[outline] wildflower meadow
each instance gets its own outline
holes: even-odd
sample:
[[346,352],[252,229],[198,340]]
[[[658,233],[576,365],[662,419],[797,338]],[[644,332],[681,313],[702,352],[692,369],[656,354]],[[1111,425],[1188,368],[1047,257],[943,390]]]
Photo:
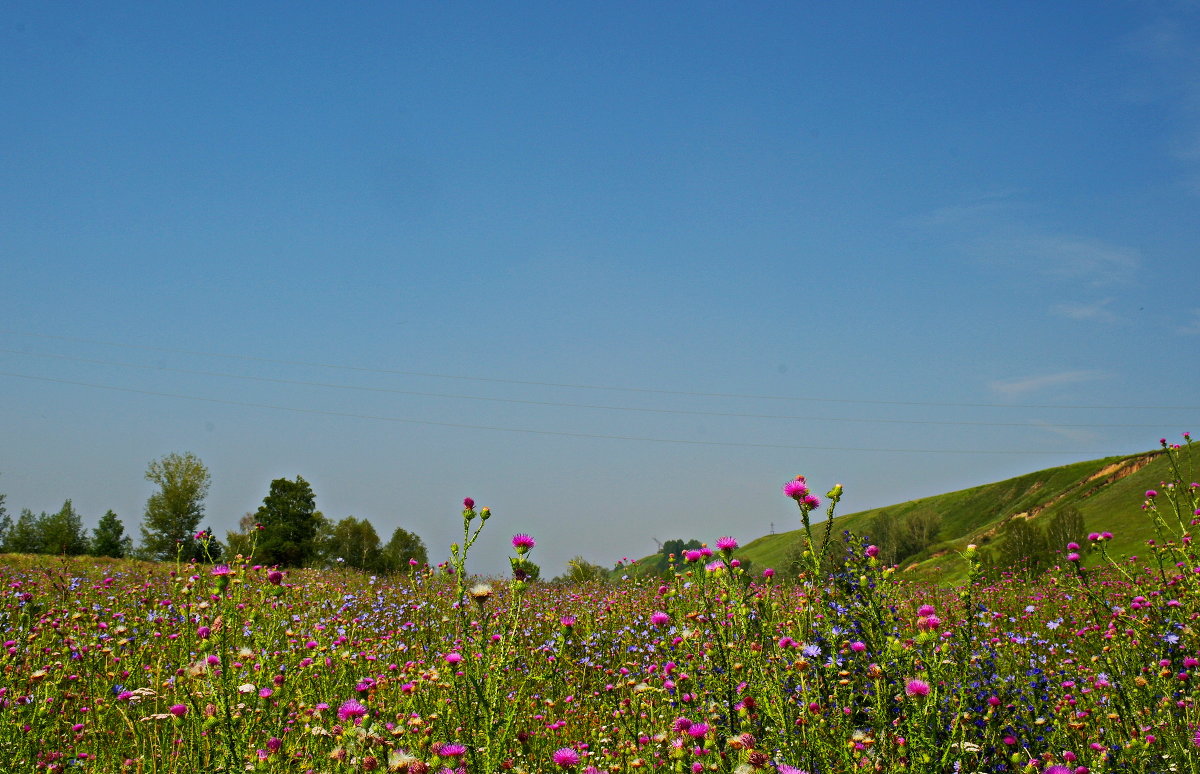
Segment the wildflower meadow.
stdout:
[[[799,569],[742,568],[732,535],[677,555],[664,576],[570,585],[538,583],[525,569],[536,551],[536,535],[512,536],[511,577],[485,578],[467,574],[469,552],[480,536],[508,535],[502,515],[463,501],[463,534],[444,565],[386,577],[351,571],[281,570],[239,555],[227,564],[110,562],[80,558],[13,558],[0,566],[4,594],[0,609],[0,772],[504,772],[763,772],[825,774],[840,772],[1200,772],[1200,570],[1190,534],[1200,518],[1197,484],[1178,475],[1129,505],[1136,518],[1152,519],[1157,537],[1138,560],[1108,555],[1108,532],[1062,547],[1050,571],[1032,580],[1016,575],[986,581],[974,545],[964,549],[970,577],[954,589],[912,579],[881,561],[869,536],[840,531],[836,511],[843,492],[796,478],[782,487],[797,506],[803,544]],[[1174,462],[1191,450],[1184,446],[1163,445]],[[832,545],[841,560],[822,562]]]

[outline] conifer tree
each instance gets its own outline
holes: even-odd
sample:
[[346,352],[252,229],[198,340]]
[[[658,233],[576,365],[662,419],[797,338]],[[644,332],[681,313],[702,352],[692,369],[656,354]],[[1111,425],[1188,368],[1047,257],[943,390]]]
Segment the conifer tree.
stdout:
[[125,535],[123,524],[114,511],[110,509],[101,518],[97,526],[93,531],[90,553],[94,556],[102,556],[116,558],[125,558],[131,551],[131,538]]
[[264,564],[291,567],[308,566],[317,555],[317,544],[316,540],[318,521],[314,494],[308,482],[298,475],[295,481],[282,478],[272,481],[269,492],[255,514],[256,522],[262,525],[257,541],[256,558]]

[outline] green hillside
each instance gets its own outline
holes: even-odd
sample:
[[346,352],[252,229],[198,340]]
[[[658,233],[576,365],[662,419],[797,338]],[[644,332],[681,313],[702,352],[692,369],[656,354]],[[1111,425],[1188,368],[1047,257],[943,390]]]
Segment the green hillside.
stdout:
[[[1082,514],[1086,531],[1114,533],[1108,549],[1113,556],[1136,555],[1145,551],[1146,541],[1154,536],[1152,521],[1141,509],[1146,489],[1161,489],[1161,482],[1174,479],[1168,456],[1161,449],[1127,456],[1106,458],[1047,469],[990,484],[835,517],[833,530],[838,538],[844,529],[862,535],[877,515],[884,513],[891,519],[902,520],[917,512],[940,516],[940,526],[930,546],[901,563],[902,572],[946,582],[960,580],[966,567],[959,554],[971,543],[986,547],[1011,518],[1027,518],[1034,524],[1044,524],[1062,510],[1073,507]],[[751,561],[754,568],[783,567],[802,533],[797,510],[796,530],[761,537],[743,545],[735,555]],[[1200,480],[1200,461],[1185,449],[1182,457],[1184,481]],[[624,572],[656,566],[655,556],[649,556]],[[823,535],[824,523],[813,534]],[[1020,557],[999,557],[1003,560],[1015,560]]]

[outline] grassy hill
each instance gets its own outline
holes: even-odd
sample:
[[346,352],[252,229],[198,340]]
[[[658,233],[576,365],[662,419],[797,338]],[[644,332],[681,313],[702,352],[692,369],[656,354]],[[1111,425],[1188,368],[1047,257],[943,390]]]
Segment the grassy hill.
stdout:
[[[1154,537],[1153,523],[1141,508],[1146,489],[1161,489],[1161,482],[1175,479],[1168,457],[1161,449],[1127,456],[1110,457],[1047,469],[990,484],[835,517],[834,532],[839,537],[843,529],[862,535],[876,516],[885,512],[889,518],[902,519],[916,512],[928,512],[940,516],[940,527],[931,546],[900,564],[903,572],[945,582],[961,580],[966,568],[959,554],[971,543],[986,547],[1010,519],[1025,518],[1042,525],[1061,510],[1074,507],[1083,515],[1086,531],[1113,532],[1108,552],[1116,556],[1144,553],[1147,540]],[[754,568],[785,567],[788,554],[802,537],[797,511],[796,530],[761,537],[742,546],[735,555],[752,561]],[[1182,454],[1184,481],[1200,480],[1200,454]],[[655,557],[650,555],[625,572],[655,565]],[[823,524],[813,535],[823,535]]]

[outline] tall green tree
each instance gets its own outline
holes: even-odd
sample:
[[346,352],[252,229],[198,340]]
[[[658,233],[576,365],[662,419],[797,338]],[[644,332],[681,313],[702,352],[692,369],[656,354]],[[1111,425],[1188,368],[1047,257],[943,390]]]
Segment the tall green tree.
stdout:
[[898,552],[901,560],[917,554],[922,551],[933,543],[941,526],[941,517],[936,512],[925,510],[919,510],[907,515],[905,519]]
[[203,559],[203,553],[194,537],[204,513],[204,502],[211,480],[207,469],[196,455],[172,453],[150,463],[144,477],[159,488],[147,501],[141,528],[142,540],[142,551],[148,558],[159,561],[174,559],[178,555],[185,559]]
[[269,492],[255,514],[256,522],[262,525],[257,544],[257,559],[265,564],[292,567],[308,566],[317,555],[317,535],[318,521],[314,494],[309,483],[297,475],[295,482],[282,478],[272,481]]
[[869,522],[866,533],[872,543],[879,548],[879,558],[881,562],[888,565],[900,563],[922,551],[935,541],[941,522],[941,517],[933,511],[917,511],[902,517],[895,516],[885,511],[881,511]]
[[319,510],[314,513],[315,526],[314,535],[314,554],[310,561],[310,566],[330,566],[334,564],[337,557],[334,553],[334,523]]
[[411,562],[421,565],[429,564],[426,547],[421,538],[417,535],[402,528],[397,527],[382,551],[380,569],[384,571],[406,571],[412,566]]
[[12,522],[11,518],[8,514],[5,506],[6,494],[0,492],[0,550],[4,550],[3,548],[8,534],[12,527]]
[[1042,530],[1021,515],[1010,519],[1003,529],[1002,553],[999,559],[1000,565],[1008,565],[1030,577],[1036,576],[1046,563],[1048,551],[1047,539]]
[[608,581],[610,572],[605,567],[591,563],[581,556],[576,556],[567,562],[567,569],[565,573],[554,578],[551,583],[560,585],[579,584],[595,581]]
[[20,553],[29,554],[42,553],[44,548],[43,537],[40,521],[45,517],[44,512],[40,517],[36,515],[28,508],[23,508],[16,521],[6,533],[3,548],[5,553]]
[[41,533],[42,552],[57,555],[78,555],[87,553],[89,549],[89,539],[83,527],[81,515],[74,509],[72,501],[68,498],[58,513],[48,515],[44,514],[38,519],[38,527]]
[[675,554],[677,558],[686,550],[700,549],[702,545],[701,541],[694,539],[671,539],[662,543],[659,553],[664,556]]
[[378,569],[382,552],[380,539],[373,525],[366,519],[359,520],[352,516],[348,516],[334,525],[331,538],[326,551],[336,560],[340,560],[346,566],[369,571]]
[[1049,549],[1056,552],[1065,553],[1067,544],[1072,542],[1084,544],[1086,534],[1083,517],[1080,511],[1074,506],[1068,506],[1054,515],[1046,525],[1046,536]]
[[879,550],[878,558],[883,565],[893,565],[898,563],[900,559],[898,553],[900,533],[904,524],[886,511],[880,511],[869,522],[866,532],[868,538]]
[[124,534],[123,524],[114,511],[110,509],[102,516],[93,532],[91,543],[91,555],[101,557],[124,558],[130,554],[132,549],[132,541],[130,537]]

